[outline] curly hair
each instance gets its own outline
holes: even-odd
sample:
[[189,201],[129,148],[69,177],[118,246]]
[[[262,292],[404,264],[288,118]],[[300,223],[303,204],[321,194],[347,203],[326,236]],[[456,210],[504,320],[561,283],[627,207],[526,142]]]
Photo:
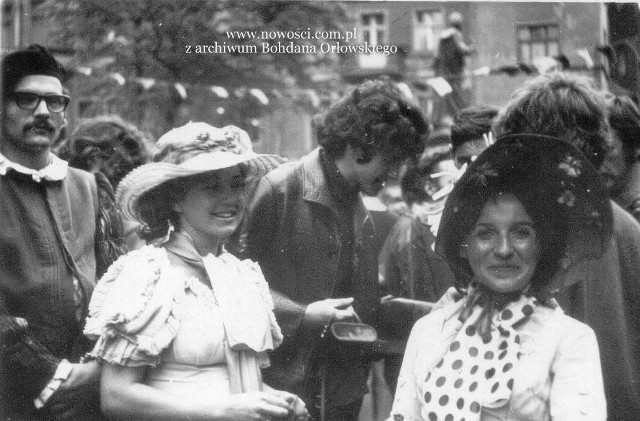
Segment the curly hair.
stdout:
[[608,128],[602,96],[595,89],[590,79],[566,73],[556,72],[539,76],[514,93],[508,105],[500,115],[494,127],[497,136],[509,134],[541,134],[562,138],[579,148],[596,168],[600,168],[609,145],[608,136]]
[[100,172],[104,173],[115,188],[124,176],[137,167],[151,160],[154,141],[151,136],[141,131],[134,125],[114,115],[106,115],[84,120],[75,129],[67,142],[60,149],[60,156],[68,161],[71,166],[89,171],[97,164]]
[[640,149],[640,111],[631,98],[625,95],[621,95],[609,97],[605,99],[607,110],[609,124],[611,129],[615,130],[623,146],[624,150],[625,161],[630,164],[638,159],[638,149]]
[[499,111],[498,107],[482,104],[463,108],[455,117],[451,130],[451,141],[454,155],[459,147],[466,142],[479,138],[482,138],[483,134],[490,132],[495,119]]
[[325,150],[331,159],[342,157],[348,145],[361,150],[367,163],[379,152],[391,161],[397,162],[421,152],[429,132],[427,121],[417,105],[410,101],[395,84],[387,78],[371,81],[367,81],[356,87],[350,93],[318,119],[316,130],[318,142]]

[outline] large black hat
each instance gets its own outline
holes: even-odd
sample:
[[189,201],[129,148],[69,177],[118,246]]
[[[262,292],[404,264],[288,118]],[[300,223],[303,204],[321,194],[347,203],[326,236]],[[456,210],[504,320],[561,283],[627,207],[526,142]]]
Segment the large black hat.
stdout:
[[605,248],[612,232],[612,214],[611,205],[597,171],[581,152],[571,144],[561,139],[548,136],[527,134],[512,134],[500,138],[474,161],[456,184],[445,205],[436,244],[436,251],[445,256],[456,276],[459,287],[465,287],[472,276],[467,261],[461,256],[460,249],[478,218],[487,200],[497,194],[508,192],[523,192],[530,198],[527,211],[531,213],[531,208],[553,227],[562,227],[563,235],[555,268],[545,268],[548,281],[559,268],[566,269],[581,261],[599,257]]

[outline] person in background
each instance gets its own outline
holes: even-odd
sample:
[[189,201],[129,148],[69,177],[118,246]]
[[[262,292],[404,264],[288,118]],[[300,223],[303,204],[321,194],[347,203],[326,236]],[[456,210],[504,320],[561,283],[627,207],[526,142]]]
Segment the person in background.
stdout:
[[437,301],[452,284],[446,281],[451,278],[449,270],[445,263],[443,268],[431,272],[437,268],[429,264],[430,258],[435,259],[434,263],[445,262],[436,256],[433,247],[435,242],[439,220],[447,196],[452,187],[457,172],[453,164],[450,144],[447,138],[434,138],[430,136],[426,147],[419,161],[409,163],[402,173],[401,184],[403,197],[411,212],[401,216],[386,240],[379,257],[380,277],[381,285],[386,292],[394,296],[433,302]]
[[601,173],[610,195],[621,207],[640,220],[640,112],[636,104],[627,96],[611,96],[605,98],[610,129],[610,136],[611,144],[601,168]]
[[46,48],[35,45],[10,53],[2,61],[2,107],[0,139],[0,314],[23,319],[24,323],[9,324],[10,337],[5,337],[0,347],[0,411],[3,419],[66,419],[89,420],[101,418],[98,400],[99,378],[99,363],[84,357],[93,345],[81,334],[97,276],[121,253],[118,237],[110,238],[109,234],[120,232],[122,228],[114,203],[109,200],[112,193],[108,184],[100,184],[92,174],[68,166],[66,162],[52,154],[51,147],[66,124],[65,111],[70,99],[62,87],[67,73]]
[[459,111],[467,105],[467,102],[464,84],[465,80],[466,57],[474,53],[476,48],[465,43],[462,29],[463,17],[461,13],[455,11],[450,13],[447,19],[447,28],[440,33],[438,48],[438,55],[435,64],[436,75],[445,79],[447,83],[451,86],[452,92],[444,97],[444,106],[442,111],[436,111],[440,118],[454,117]]
[[554,283],[554,275],[560,268],[598,257],[607,246],[612,229],[611,207],[596,170],[576,148],[560,139],[534,135],[510,135],[499,139],[473,162],[454,188],[447,200],[436,245],[436,250],[445,257],[455,274],[455,285],[412,330],[404,357],[390,419],[412,421],[443,420],[528,420],[545,421],[606,420],[606,406],[597,340],[592,329],[565,314],[552,295],[564,285]]
[[141,131],[133,124],[115,115],[104,115],[83,120],[78,124],[60,150],[60,156],[68,161],[71,166],[93,173],[100,172],[106,176],[115,190],[122,178],[135,168],[151,161],[155,141],[150,135]]
[[[150,161],[155,141],[151,136],[141,131],[134,125],[114,115],[105,115],[84,120],[75,128],[70,137],[60,148],[59,156],[68,161],[70,166],[94,173],[97,179],[104,181],[105,177],[115,190],[122,178],[135,168]],[[141,246],[145,243],[139,235],[140,223],[130,220],[124,220],[124,232],[122,233],[127,250],[133,250]]]
[[102,409],[112,419],[179,420],[303,420],[307,418],[304,404],[293,394],[274,390],[263,384],[260,371],[270,361],[267,352],[280,345],[282,335],[272,310],[273,306],[267,285],[258,265],[248,260],[240,260],[226,251],[225,244],[240,227],[244,218],[248,193],[254,181],[281,162],[278,156],[253,154],[248,134],[235,126],[216,128],[204,123],[190,122],[163,135],[159,140],[154,162],[138,167],[121,181],[116,198],[124,214],[144,224],[144,236],[151,244],[127,254],[114,263],[98,284],[91,301],[85,333],[98,339],[93,352],[102,363],[101,387]]
[[[612,200],[614,233],[605,251],[599,259],[582,263],[561,271],[556,275],[566,287],[556,298],[567,314],[589,325],[595,332],[599,343],[607,402],[609,421],[635,420],[640,410],[640,224]],[[596,169],[600,169],[610,145],[605,110],[601,93],[595,90],[590,80],[580,76],[564,73],[552,73],[537,77],[515,92],[494,126],[496,135],[511,134],[540,134],[558,137],[577,146]]]
[[361,347],[348,343],[328,342],[323,339],[330,323],[344,321],[359,321],[375,325],[379,303],[377,255],[375,251],[375,230],[371,218],[362,201],[361,192],[373,196],[377,194],[391,173],[395,173],[403,161],[422,152],[429,127],[418,106],[411,102],[396,85],[388,80],[365,81],[331,107],[317,127],[318,148],[297,162],[283,165],[261,179],[251,202],[246,255],[260,263],[274,296],[275,313],[284,335],[284,344],[271,355],[271,367],[265,371],[265,377],[272,386],[293,392],[303,397],[312,415],[317,419],[347,421],[356,419],[360,409],[372,360]]
[[[391,297],[422,301],[425,305],[421,307],[414,305],[405,307],[404,316],[397,315],[391,320],[386,321],[380,333],[393,339],[407,341],[412,324],[429,311],[431,304],[437,301],[454,283],[453,274],[444,258],[433,251],[441,214],[448,194],[453,186],[457,172],[452,159],[449,137],[441,134],[434,136],[432,133],[427,141],[427,145],[419,161],[409,163],[402,173],[401,184],[404,199],[409,206],[410,212],[401,216],[388,236],[379,255],[379,282],[385,296],[390,296],[382,300],[385,304]],[[394,391],[403,355],[394,355],[385,358],[385,378],[390,388]]]
[[460,170],[464,164],[469,165],[481,152],[493,143],[492,126],[498,114],[499,108],[487,105],[480,104],[465,108],[458,113],[455,118],[451,130],[451,139],[452,149],[455,166]]

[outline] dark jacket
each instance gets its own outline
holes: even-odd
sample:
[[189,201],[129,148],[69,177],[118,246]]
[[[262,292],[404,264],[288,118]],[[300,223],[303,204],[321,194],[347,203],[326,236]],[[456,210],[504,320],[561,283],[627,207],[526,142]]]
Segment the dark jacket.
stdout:
[[[35,412],[33,400],[51,379],[61,358],[76,363],[80,356],[91,349],[91,343],[81,334],[87,309],[96,280],[96,258],[97,224],[101,224],[99,208],[100,200],[94,175],[69,167],[67,175],[62,181],[44,181],[37,183],[29,176],[10,170],[0,178],[0,309],[3,314],[26,319],[29,325],[27,336],[39,346],[26,346],[25,340],[14,342],[15,336],[3,338],[1,375],[3,382],[2,409],[13,416],[18,413],[22,414],[20,419],[38,419],[46,417],[46,411]],[[78,281],[84,297],[80,320],[77,318],[74,279]]]
[[435,241],[435,237],[430,230],[429,226],[423,224],[416,218],[404,214],[398,220],[388,236],[379,255],[380,280],[387,293],[394,296],[431,302],[437,302],[448,289],[454,285],[454,276],[444,258],[436,253],[432,247]]
[[[330,194],[317,149],[298,162],[284,165],[261,179],[250,206],[247,255],[259,263],[274,295],[275,314],[285,337],[284,343],[271,356],[271,367],[265,371],[265,382],[271,386],[300,394],[308,403],[312,401],[313,380],[307,376],[326,354],[328,359],[327,384],[328,407],[353,403],[367,392],[366,384],[370,363],[361,347],[330,344],[320,341],[321,332],[306,329],[301,323],[307,304],[334,296],[340,250],[337,205]],[[377,259],[374,249],[374,227],[370,216],[359,197],[353,218],[354,226],[354,267],[352,281],[355,310],[364,323],[374,324],[378,306]]]
[[599,259],[585,262],[559,275],[569,277],[568,283],[574,283],[567,288],[557,297],[560,304],[567,314],[587,324],[595,331],[600,351],[609,421],[626,421],[637,420],[640,413],[640,225],[635,219],[612,201],[613,208],[614,234],[606,251]]
[[628,212],[638,220],[640,220],[640,162],[636,161],[630,168],[627,182],[618,195],[613,198],[622,208]]

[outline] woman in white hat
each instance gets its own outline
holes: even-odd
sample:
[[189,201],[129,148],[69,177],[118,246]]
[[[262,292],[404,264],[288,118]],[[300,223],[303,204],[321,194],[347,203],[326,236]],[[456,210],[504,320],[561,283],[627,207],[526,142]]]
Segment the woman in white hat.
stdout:
[[269,290],[259,267],[249,260],[240,261],[225,250],[225,244],[239,229],[245,216],[246,198],[252,182],[282,162],[277,156],[253,154],[247,133],[231,125],[220,129],[204,123],[189,123],[159,138],[154,162],[135,169],[119,185],[115,199],[125,215],[139,220],[144,226],[144,235],[149,244],[120,258],[101,279],[92,298],[85,334],[98,339],[92,354],[103,362],[101,385],[102,409],[109,417],[117,419],[265,420],[307,418],[304,403],[294,395],[271,389],[262,383],[260,369],[268,363],[267,352],[281,344],[282,335],[275,319]]

